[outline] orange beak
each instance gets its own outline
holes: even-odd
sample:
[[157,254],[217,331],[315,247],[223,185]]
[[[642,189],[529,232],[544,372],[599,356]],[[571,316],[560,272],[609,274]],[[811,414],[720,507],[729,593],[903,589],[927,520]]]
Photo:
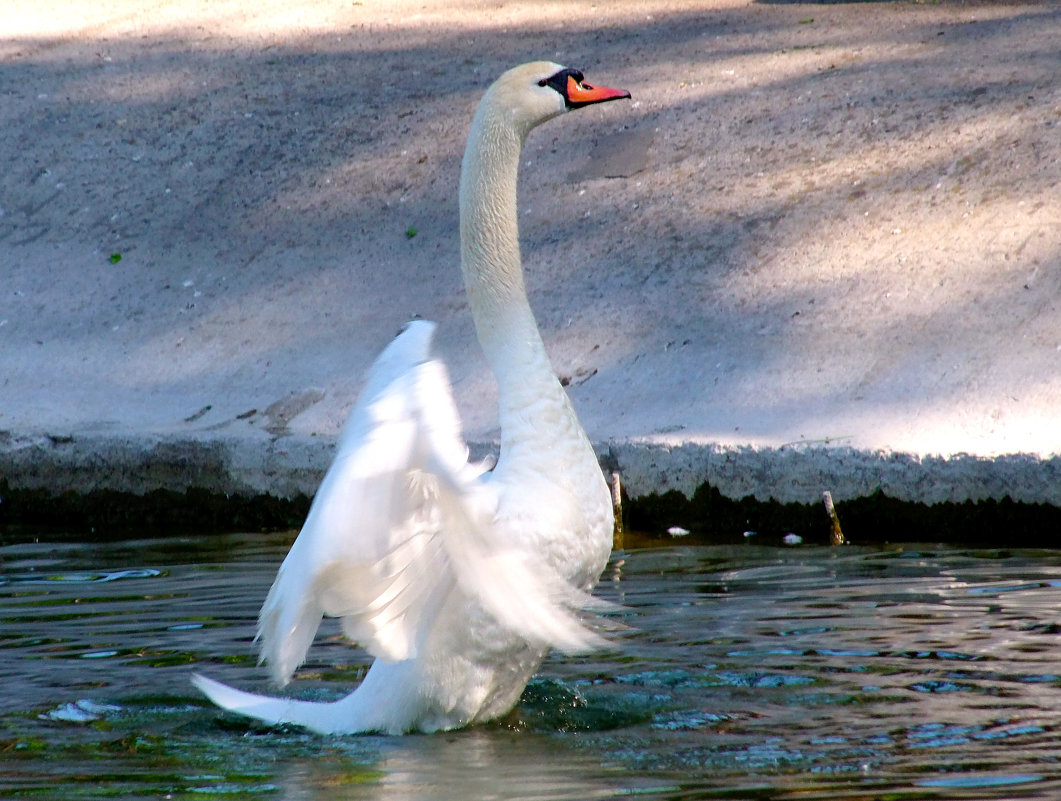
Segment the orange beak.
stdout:
[[573,107],[619,99],[631,98],[630,91],[603,87],[595,87],[587,83],[577,81],[574,77],[569,75],[567,85],[567,101]]

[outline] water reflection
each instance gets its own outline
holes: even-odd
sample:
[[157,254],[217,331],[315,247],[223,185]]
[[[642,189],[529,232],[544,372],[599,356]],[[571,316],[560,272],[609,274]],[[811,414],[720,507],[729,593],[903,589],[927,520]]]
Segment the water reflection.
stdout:
[[[630,790],[629,777],[619,770],[603,768],[598,758],[572,752],[565,744],[541,735],[479,730],[432,736],[419,735],[402,738],[389,738],[380,743],[370,770],[355,770],[345,775],[337,775],[334,766],[308,762],[292,765],[278,778],[283,798],[322,801],[352,801],[356,799],[380,799],[384,801],[462,801],[492,798],[503,799],[528,798],[586,800],[612,798]],[[650,782],[638,781],[646,790],[654,787]]]
[[[0,796],[46,798],[204,798],[243,795],[289,799],[610,798],[631,793],[661,799],[725,797],[771,799],[1056,798],[1061,790],[1061,553],[1050,551],[976,551],[953,548],[761,548],[748,545],[632,551],[615,555],[598,594],[623,606],[628,630],[615,653],[549,660],[514,714],[500,724],[436,736],[322,738],[289,729],[268,729],[221,713],[199,701],[187,681],[193,667],[249,689],[267,689],[251,643],[257,610],[291,537],[282,536],[153,541],[87,546],[16,545],[0,549]],[[336,697],[358,681],[369,660],[342,641],[333,625],[312,651],[293,691],[315,698]]]

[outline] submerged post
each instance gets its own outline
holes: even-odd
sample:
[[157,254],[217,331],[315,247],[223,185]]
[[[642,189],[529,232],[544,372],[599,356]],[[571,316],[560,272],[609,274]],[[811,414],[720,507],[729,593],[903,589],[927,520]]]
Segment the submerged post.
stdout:
[[622,512],[621,489],[621,480],[618,472],[612,472],[610,485],[614,520],[613,539],[613,549],[622,549],[624,541],[624,530]]
[[845,541],[834,505],[830,491],[823,491],[823,499],[826,511],[829,517],[831,525],[831,545],[842,545]]

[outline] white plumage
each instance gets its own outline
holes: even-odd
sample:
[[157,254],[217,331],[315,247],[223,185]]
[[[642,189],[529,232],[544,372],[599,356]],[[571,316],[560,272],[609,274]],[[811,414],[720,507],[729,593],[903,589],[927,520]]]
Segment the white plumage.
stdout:
[[609,556],[613,524],[610,496],[589,442],[550,366],[523,288],[516,222],[516,181],[522,141],[532,127],[570,108],[630,95],[584,84],[580,73],[541,61],[509,70],[486,92],[472,127],[460,178],[462,268],[479,339],[498,381],[502,443],[496,470],[469,462],[444,364],[430,356],[434,323],[414,321],[388,346],[374,364],[305,523],[281,567],[260,613],[258,632],[262,656],[277,684],[285,685],[305,658],[323,616],[340,617],[344,633],[377,657],[361,685],[350,696],[329,704],[253,695],[196,675],[194,683],[221,707],[271,723],[295,723],[323,733],[449,729],[494,718],[510,710],[550,646],[575,653],[601,647],[605,642],[582,624],[580,610],[604,606],[587,595]]

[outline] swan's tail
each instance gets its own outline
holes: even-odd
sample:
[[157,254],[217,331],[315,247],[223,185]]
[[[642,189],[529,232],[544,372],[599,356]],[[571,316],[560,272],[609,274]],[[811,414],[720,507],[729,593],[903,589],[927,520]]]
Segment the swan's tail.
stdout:
[[285,698],[264,696],[239,690],[199,674],[193,674],[192,683],[215,704],[226,710],[262,721],[270,725],[293,724],[324,734],[343,733],[357,733],[371,730],[371,727],[358,727],[355,716],[347,716],[341,708],[351,697],[329,703],[311,702]]

